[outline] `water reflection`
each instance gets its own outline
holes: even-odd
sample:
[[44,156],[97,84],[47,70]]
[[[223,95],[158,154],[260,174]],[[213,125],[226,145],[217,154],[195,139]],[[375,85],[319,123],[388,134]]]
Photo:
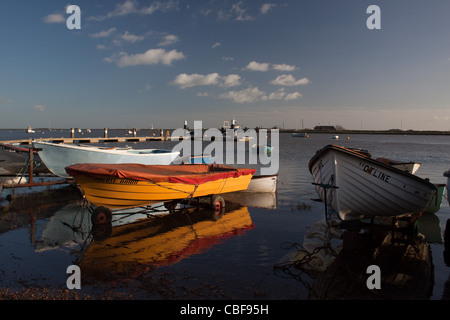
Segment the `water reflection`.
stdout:
[[171,265],[191,256],[205,251],[228,238],[241,234],[254,227],[247,207],[226,205],[226,210],[219,220],[210,208],[191,208],[179,213],[167,214],[160,215],[113,227],[109,236],[105,238],[102,231],[102,239],[98,240],[95,234],[88,241],[87,245],[80,254],[80,260],[77,264],[81,267],[84,280],[101,277],[102,281],[106,278],[112,279],[119,274],[137,273],[150,267],[157,267]]
[[[418,220],[419,234],[408,233],[410,229],[381,224],[375,224],[367,225],[363,230],[351,230],[341,229],[334,219],[330,222],[320,221],[312,225],[305,237],[303,245],[294,244],[294,250],[286,255],[279,264],[275,265],[275,270],[278,275],[292,277],[298,280],[309,289],[309,298],[313,300],[359,299],[430,299],[432,295],[434,282],[431,250],[429,243],[442,243],[439,219],[433,214],[425,214]],[[369,288],[368,282],[373,273],[368,271],[370,265],[378,266],[380,270],[380,289]]]

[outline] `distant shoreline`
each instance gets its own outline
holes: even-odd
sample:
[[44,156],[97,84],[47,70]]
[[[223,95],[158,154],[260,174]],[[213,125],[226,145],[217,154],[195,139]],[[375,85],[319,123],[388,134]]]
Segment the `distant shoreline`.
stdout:
[[[450,135],[450,131],[419,130],[402,130],[398,129],[380,130],[349,130],[345,129],[327,130],[301,129],[298,130],[294,129],[279,129],[278,127],[280,133],[297,133],[320,134],[378,134],[401,135]],[[54,131],[70,131],[72,128],[33,128],[36,132],[49,130]],[[157,131],[164,130],[163,132],[176,130],[171,128],[156,128],[152,129],[148,128],[136,128],[138,131],[141,130]],[[20,128],[0,128],[0,130],[9,131],[26,131],[26,129]],[[128,128],[107,128],[109,130],[131,130]],[[93,130],[104,130],[105,128],[94,128]],[[255,128],[243,128],[243,130],[252,129],[257,129]],[[269,130],[275,128],[258,128]],[[205,130],[209,128],[205,128]]]
[[450,135],[450,131],[432,131],[426,130],[422,131],[418,130],[306,130],[308,129],[300,130],[296,130],[288,129],[286,130],[280,129],[280,133],[298,133],[321,134],[379,134],[402,135]]

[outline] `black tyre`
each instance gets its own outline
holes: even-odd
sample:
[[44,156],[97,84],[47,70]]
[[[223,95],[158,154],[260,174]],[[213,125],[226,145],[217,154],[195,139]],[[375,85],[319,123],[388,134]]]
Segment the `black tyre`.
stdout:
[[110,209],[103,206],[96,208],[91,215],[91,221],[93,225],[99,225],[110,224],[112,220],[112,213]]

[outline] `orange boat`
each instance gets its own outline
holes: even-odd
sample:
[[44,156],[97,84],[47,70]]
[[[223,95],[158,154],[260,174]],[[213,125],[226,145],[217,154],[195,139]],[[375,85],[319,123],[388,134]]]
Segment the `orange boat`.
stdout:
[[209,196],[225,193],[246,190],[256,169],[236,168],[224,165],[214,164],[162,165],[120,164],[74,164],[66,168],[67,173],[75,179],[89,201],[96,206],[102,206],[112,209],[117,209],[144,206],[153,203]]

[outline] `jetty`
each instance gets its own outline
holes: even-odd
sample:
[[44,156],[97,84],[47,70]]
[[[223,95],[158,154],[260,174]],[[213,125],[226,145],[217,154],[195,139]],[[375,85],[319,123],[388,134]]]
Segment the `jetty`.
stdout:
[[108,131],[105,127],[103,137],[75,137],[75,131],[73,128],[71,131],[70,137],[38,138],[36,137],[24,139],[10,140],[6,140],[0,141],[0,144],[7,145],[31,145],[33,141],[45,141],[55,143],[75,144],[80,143],[88,144],[91,143],[106,143],[111,142],[115,143],[136,142],[159,141],[177,141],[191,138],[187,136],[172,137],[167,130],[167,135],[164,135],[164,130],[161,130],[159,135],[153,134],[153,136],[137,136],[135,128],[131,135],[126,137],[108,137]]

